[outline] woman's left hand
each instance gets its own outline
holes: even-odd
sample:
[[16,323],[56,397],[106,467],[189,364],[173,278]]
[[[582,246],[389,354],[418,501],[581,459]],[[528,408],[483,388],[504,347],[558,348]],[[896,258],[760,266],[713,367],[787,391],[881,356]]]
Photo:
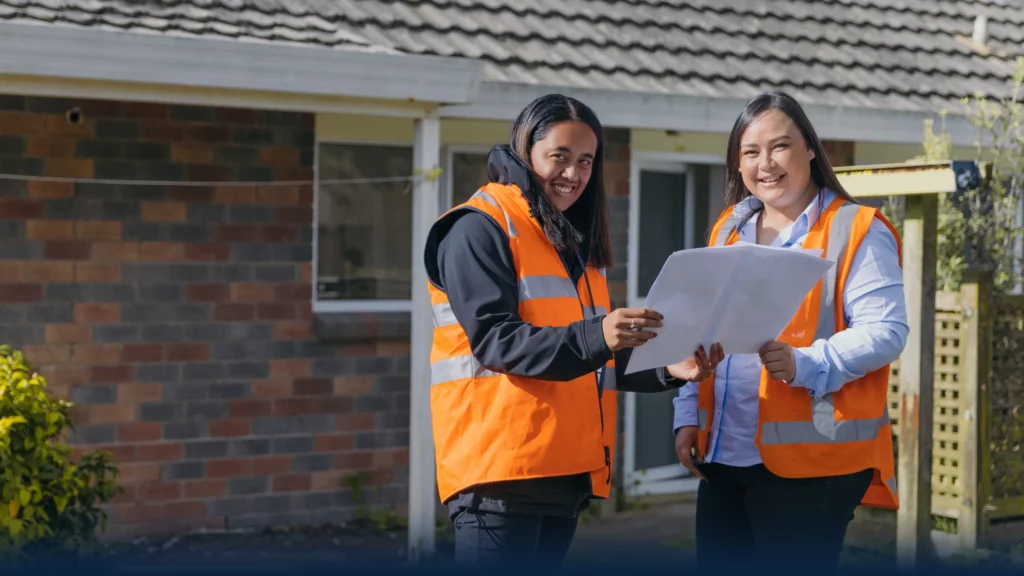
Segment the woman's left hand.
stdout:
[[706,354],[702,344],[692,357],[677,364],[666,367],[666,371],[675,378],[691,382],[701,382],[712,374],[724,357],[723,348],[719,342],[712,345],[710,355]]
[[771,378],[782,381],[788,384],[794,380],[796,375],[795,359],[793,349],[789,344],[778,341],[771,341],[763,345],[759,351],[759,355],[762,363],[768,372]]

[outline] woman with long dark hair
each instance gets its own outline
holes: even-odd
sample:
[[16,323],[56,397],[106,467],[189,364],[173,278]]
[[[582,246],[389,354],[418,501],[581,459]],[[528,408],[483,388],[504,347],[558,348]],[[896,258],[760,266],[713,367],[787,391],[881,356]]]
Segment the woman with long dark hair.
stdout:
[[894,509],[898,504],[887,397],[890,365],[904,350],[908,329],[902,284],[899,235],[877,209],[859,205],[842,187],[811,124],[799,104],[785,92],[768,92],[749,101],[735,122],[728,144],[725,210],[711,232],[710,245],[719,246],[742,242],[784,248],[817,250],[836,264],[807,296],[785,331],[755,354],[726,356],[720,369],[700,383],[683,387],[675,401],[676,450],[681,462],[701,479],[697,502],[697,556],[699,565],[711,568],[736,563],[770,562],[786,568],[805,567],[824,572],[836,567],[849,520],[860,503]]
[[623,375],[631,350],[654,337],[663,317],[654,310],[627,308],[611,311],[605,271],[613,264],[603,179],[603,130],[595,114],[579,101],[562,95],[547,95],[526,106],[511,128],[510,145],[495,146],[488,159],[488,181],[471,199],[443,215],[429,233],[425,257],[434,314],[431,402],[439,495],[454,522],[456,557],[461,562],[502,564],[540,561],[552,566],[561,563],[574,536],[578,515],[591,499],[610,496],[616,423],[616,391],[660,392],[707,376],[722,355],[716,345],[709,355],[702,348],[677,366]]

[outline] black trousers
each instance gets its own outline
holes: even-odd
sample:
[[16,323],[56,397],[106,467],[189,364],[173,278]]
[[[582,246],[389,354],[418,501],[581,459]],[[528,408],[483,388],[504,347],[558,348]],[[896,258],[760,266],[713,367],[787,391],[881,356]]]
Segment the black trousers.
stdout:
[[502,567],[519,566],[560,567],[574,538],[578,520],[576,517],[545,515],[511,514],[466,510],[454,517],[455,535],[455,562],[461,566],[489,566]]
[[709,463],[704,467],[706,479],[699,484],[697,503],[696,540],[698,568],[720,568],[724,566],[744,569],[799,568],[825,575],[836,570],[848,526],[873,477],[871,469],[843,476],[797,479],[782,478],[772,473],[763,465],[742,468]]

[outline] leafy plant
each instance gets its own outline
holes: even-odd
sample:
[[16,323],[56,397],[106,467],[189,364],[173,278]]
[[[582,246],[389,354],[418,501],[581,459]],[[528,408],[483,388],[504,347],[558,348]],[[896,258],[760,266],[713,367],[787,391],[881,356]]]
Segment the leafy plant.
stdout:
[[121,490],[116,481],[118,470],[107,452],[95,452],[85,455],[76,463],[71,461],[71,448],[60,441],[66,431],[74,428],[68,413],[73,404],[47,395],[45,379],[33,370],[21,352],[3,344],[0,348],[0,557],[9,560],[39,555],[68,554],[77,555],[88,554],[97,545],[96,530],[105,528],[107,516],[101,506],[112,499]]

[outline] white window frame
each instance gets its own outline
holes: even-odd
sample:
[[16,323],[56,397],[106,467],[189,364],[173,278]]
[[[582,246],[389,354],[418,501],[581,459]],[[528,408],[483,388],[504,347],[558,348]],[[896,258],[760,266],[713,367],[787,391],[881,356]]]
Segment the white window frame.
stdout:
[[[684,249],[696,247],[697,240],[694,217],[696,192],[693,164],[725,166],[726,158],[722,155],[645,151],[633,151],[631,155],[628,227],[627,298],[630,307],[642,307],[646,298],[638,295],[640,208],[640,175],[643,170],[655,170],[686,174],[686,184],[684,195],[686,237],[684,241]],[[623,473],[626,492],[632,495],[654,495],[683,493],[696,491],[700,481],[690,476],[687,470],[677,463],[672,465],[640,470],[636,470],[637,414],[637,399],[635,394],[625,394],[624,427]]]
[[[355,312],[359,313],[378,312],[412,312],[412,299],[394,300],[342,300],[334,301],[318,299],[318,243],[320,180],[320,156],[321,144],[334,145],[405,147],[410,149],[415,156],[414,141],[350,139],[323,139],[318,138],[315,143],[314,154],[314,187],[313,210],[312,261],[312,309],[314,313],[340,313]],[[409,170],[412,175],[413,167],[411,163]]]
[[[451,144],[442,147],[442,157],[444,158],[443,183],[441,198],[442,203],[441,208],[442,213],[452,208],[454,183],[452,178],[453,174],[452,169],[454,161],[454,155],[461,153],[486,154],[490,152],[493,147],[492,145],[474,144]],[[483,187],[487,182],[480,182],[478,186]]]

